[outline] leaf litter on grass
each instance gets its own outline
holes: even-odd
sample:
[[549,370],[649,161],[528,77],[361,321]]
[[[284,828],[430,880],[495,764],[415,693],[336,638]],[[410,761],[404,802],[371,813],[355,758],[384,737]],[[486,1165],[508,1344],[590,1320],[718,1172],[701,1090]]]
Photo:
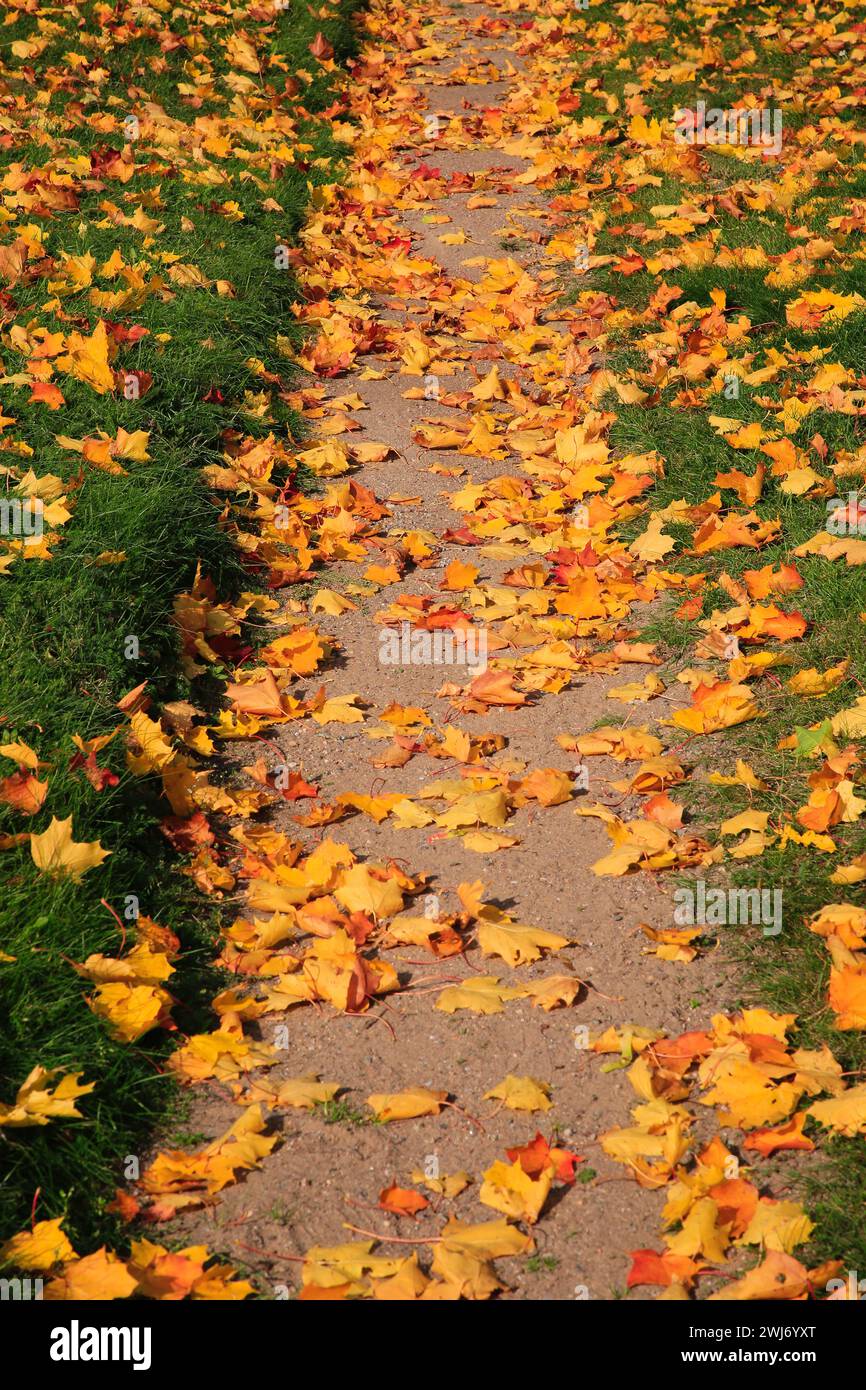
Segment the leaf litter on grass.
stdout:
[[[653,115],[654,87],[736,79],[743,29],[714,36],[715,12],[699,3],[685,7],[703,35],[678,59],[644,67],[629,46],[665,47],[669,12],[546,4],[531,14],[511,0],[479,10],[377,2],[365,17],[365,46],[345,90],[350,157],[342,180],[320,189],[290,260],[302,292],[292,311],[309,335],[284,351],[308,376],[287,394],[315,434],[294,452],[274,438],[233,437],[205,480],[227,500],[227,528],[265,589],[226,601],[203,572],[175,606],[187,676],[229,670],[224,709],[212,720],[196,709],[132,714],[129,738],[133,771],[160,779],[171,813],[165,832],[190,856],[184,870],[206,895],[246,902],[224,933],[219,960],[237,980],[214,1001],[218,1027],[184,1040],[169,1065],[183,1080],[231,1083],[245,1119],[199,1154],[160,1154],[119,1206],[155,1221],[215,1193],[274,1147],[264,1110],[281,1099],[248,1074],[276,1060],[248,1025],[309,1006],[362,1015],[386,995],[413,988],[386,959],[395,945],[494,959],[510,973],[477,974],[438,993],[434,1007],[496,1014],[525,997],[558,1015],[580,1005],[566,972],[524,985],[521,967],[566,950],[568,937],[512,918],[478,882],[455,885],[462,913],[419,912],[431,880],[424,868],[357,856],[330,828],[357,815],[377,825],[460,838],[471,850],[509,854],[513,817],[567,803],[603,824],[612,848],[592,867],[597,876],[710,874],[775,852],[819,863],[827,897],[866,874],[859,862],[833,865],[865,809],[859,741],[866,730],[851,654],[840,648],[805,661],[819,613],[810,596],[828,566],[863,564],[862,542],[807,522],[866,468],[853,432],[863,409],[858,372],[843,339],[865,307],[853,284],[862,161],[853,117],[859,32],[827,11],[830,76],[802,60],[812,18],[780,4],[751,31],[769,57],[798,55],[790,80],[799,120],[770,164],[760,149],[734,142],[714,150],[677,139],[674,115]],[[599,1136],[602,1150],[647,1190],[665,1190],[663,1249],[633,1251],[628,1285],[662,1288],[661,1298],[691,1298],[709,1278],[713,1299],[819,1295],[842,1263],[801,1261],[815,1226],[800,1201],[774,1197],[746,1156],[811,1151],[825,1132],[862,1137],[866,1123],[861,1087],[827,1045],[799,1045],[797,1015],[755,1004],[678,1035],[625,1024],[588,1039],[588,1051],[625,1070],[637,1097],[631,1123]],[[432,1257],[379,1254],[374,1237],[307,1251],[301,1273],[301,1298],[486,1299],[504,1288],[493,1261],[531,1252],[554,1184],[573,1182],[573,1164],[539,1135],[483,1172],[477,1196],[500,1217],[468,1225],[453,1215],[427,1239]],[[442,536],[392,523],[400,500],[385,503],[353,474],[390,449],[352,449],[355,401],[333,394],[350,370],[363,379],[401,378],[406,398],[431,402],[413,440],[448,484],[456,524]],[[213,781],[212,749],[276,739],[283,724],[358,724],[389,749],[376,762],[384,775],[414,759],[447,758],[447,771],[415,794],[347,790],[327,804],[312,781],[286,779],[258,757],[227,781]],[[372,597],[376,632],[406,632],[423,653],[438,634],[484,633],[484,669],[442,684],[430,708],[393,704],[372,723],[377,691],[332,692],[327,674],[340,653],[339,617]],[[560,749],[632,765],[615,790],[640,798],[640,813],[619,817],[608,803],[577,801],[578,772],[515,765],[502,738],[469,737],[458,721],[504,708],[555,721],[556,697],[574,682],[626,667],[650,668],[614,689],[610,725],[556,735]],[[73,1290],[90,1272],[115,1293],[239,1297],[242,1287],[186,1249],[163,1276],[164,1249],[139,1240],[126,1261],[102,1252],[79,1260],[49,1232],[36,1254],[16,1235],[18,1263],[55,1255],[53,1287]],[[459,189],[476,209],[501,207],[509,234],[538,232],[537,257],[468,257],[471,279],[416,251],[408,217],[437,221],[436,205]],[[856,906],[828,901],[808,921],[832,957],[828,1002],[840,1033],[864,1029],[863,925]],[[489,73],[481,42],[495,36],[516,56],[494,107],[453,112],[431,130],[416,93]],[[172,944],[152,939],[119,959],[112,1023],[137,1037],[137,989],[162,1001]],[[656,957],[684,969],[729,920],[727,891],[710,886],[687,930],[646,931]],[[699,421],[713,466],[683,476],[659,443],[627,447],[654,410]],[[380,1123],[440,1114],[449,1092],[415,1084],[366,1099]],[[720,275],[742,263],[759,274],[786,327],[776,344]],[[525,162],[523,172],[442,173],[434,154],[482,147]],[[65,345],[67,372],[109,390],[97,331]],[[509,1075],[486,1096],[528,1110],[551,1104],[547,1080]],[[685,630],[679,659],[641,628],[643,609],[667,606]],[[705,785],[729,788],[737,813],[690,818],[688,795]],[[700,775],[748,725],[755,759],[731,756],[735,774]],[[445,543],[510,566],[497,584],[468,561],[439,562]],[[357,580],[305,599],[294,585],[357,565]],[[785,250],[727,240],[775,217]],[[415,1222],[425,1209],[393,1180],[381,1203]],[[332,1085],[310,1076],[282,1104],[333,1101]],[[267,810],[304,801],[293,819],[319,839],[275,829]],[[805,711],[794,735],[778,730],[782,696]],[[620,57],[624,81],[603,92],[593,72]],[[280,480],[300,465],[321,482],[309,495]],[[44,862],[82,867],[82,846],[71,842]],[[778,774],[772,755],[791,747],[810,762]],[[252,620],[276,635],[255,651],[245,645]],[[503,472],[472,482],[471,459],[503,464]],[[445,35],[451,22],[464,26],[455,68]],[[261,371],[262,410],[279,383]],[[778,934],[773,914],[742,919]],[[251,74],[255,55],[241,46],[236,61]],[[727,182],[716,172],[719,156],[735,162]]]

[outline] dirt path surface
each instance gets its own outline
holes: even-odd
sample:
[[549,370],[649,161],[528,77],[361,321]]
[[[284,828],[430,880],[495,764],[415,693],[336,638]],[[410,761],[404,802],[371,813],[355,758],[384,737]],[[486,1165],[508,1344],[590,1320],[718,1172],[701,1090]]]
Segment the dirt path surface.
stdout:
[[[636,1096],[623,1068],[602,1072],[586,1038],[632,1023],[672,1035],[707,1026],[720,998],[718,963],[709,956],[684,967],[651,954],[639,924],[671,928],[672,904],[651,874],[599,878],[591,867],[612,849],[603,821],[580,810],[600,804],[625,822],[639,811],[642,798],[610,787],[640,765],[581,753],[557,740],[604,725],[641,728],[645,705],[619,703],[609,692],[654,671],[652,664],[596,655],[639,638],[640,615],[653,591],[623,585],[623,602],[603,598],[584,620],[559,617],[532,573],[513,574],[562,549],[596,565],[585,509],[600,485],[591,468],[606,461],[599,416],[581,394],[599,364],[591,338],[572,333],[576,311],[558,308],[560,279],[573,263],[574,202],[533,188],[545,156],[542,120],[523,122],[540,135],[525,158],[514,152],[516,120],[527,110],[535,55],[521,51],[520,15],[473,5],[436,6],[435,44],[394,85],[367,69],[373,100],[358,112],[366,141],[380,143],[382,166],[352,169],[359,198],[392,197],[387,216],[347,214],[346,237],[375,237],[406,266],[387,293],[372,271],[375,241],[365,243],[369,290],[360,297],[366,329],[387,348],[364,354],[317,399],[348,401],[350,432],[332,436],[337,445],[387,444],[390,455],[350,473],[362,511],[373,493],[388,510],[361,562],[336,554],[324,582],[355,605],[322,621],[340,646],[327,671],[327,699],[356,696],[367,707],[364,722],[292,722],[269,732],[265,758],[271,773],[300,770],[329,806],[345,795],[410,798],[432,823],[401,826],[377,810],[299,832],[305,851],[328,839],[347,846],[361,862],[399,866],[418,885],[402,916],[436,918],[445,932],[473,894],[457,886],[484,883],[479,896],[518,923],[566,937],[569,945],[513,967],[480,951],[470,928],[466,952],[436,956],[417,944],[393,946],[384,958],[405,987],[361,1013],[304,1005],[261,1017],[260,1037],[278,1047],[267,1088],[310,1073],[344,1088],[328,1113],[274,1112],[283,1143],[212,1211],[186,1221],[188,1239],[202,1238],[276,1285],[298,1283],[297,1256],[371,1233],[422,1241],[451,1217],[474,1224],[497,1217],[479,1198],[485,1169],[537,1133],[584,1158],[576,1172],[598,1176],[555,1188],[534,1231],[536,1255],[495,1261],[507,1296],[528,1299],[610,1298],[625,1287],[628,1251],[657,1246],[662,1195],[641,1187],[599,1147],[598,1136],[627,1120]],[[490,667],[520,674],[521,704],[477,686],[478,670],[417,662],[382,663],[383,633],[401,634],[401,621],[451,602],[488,637]],[[523,996],[490,1014],[434,1007],[446,986],[493,975],[508,987],[573,976],[570,1005],[548,1010]],[[480,832],[516,839],[510,846],[484,853],[431,819],[454,804],[462,781],[469,793],[510,787],[508,822]],[[448,1093],[454,1107],[406,1121],[370,1124],[365,1098],[418,1086]],[[553,1108],[533,1115],[484,1097],[510,1074],[547,1083]],[[212,1090],[196,1093],[192,1128],[219,1135],[237,1119],[237,1106]],[[413,1222],[376,1208],[381,1190],[393,1183],[425,1193],[431,1204]],[[425,447],[438,429],[465,431],[471,422],[480,441],[471,449]],[[418,1172],[431,1177],[467,1172],[473,1181],[453,1198],[426,1189]],[[294,800],[271,824],[297,841],[296,815],[311,803]],[[509,455],[502,431],[544,428],[544,447],[518,440]],[[448,727],[456,753],[431,757],[423,743]],[[400,570],[380,585],[364,577],[368,564]],[[561,161],[579,185],[579,153],[560,148]],[[522,781],[541,770],[537,797],[519,795]],[[445,801],[423,796],[433,782],[446,782]],[[383,1253],[405,1255],[419,1246],[382,1246]],[[318,227],[313,219],[304,249],[314,251]],[[550,417],[566,443],[555,452]],[[453,576],[465,564],[479,571],[469,579]],[[545,769],[567,774],[547,787]]]

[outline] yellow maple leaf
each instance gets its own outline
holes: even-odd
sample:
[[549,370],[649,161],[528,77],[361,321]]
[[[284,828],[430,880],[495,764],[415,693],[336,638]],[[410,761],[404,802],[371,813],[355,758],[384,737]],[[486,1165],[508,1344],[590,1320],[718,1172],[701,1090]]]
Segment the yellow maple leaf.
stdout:
[[93,996],[87,1000],[88,1005],[97,1016],[105,1019],[113,1036],[120,1041],[131,1043],[152,1029],[168,1022],[173,998],[159,986],[141,983],[130,984],[118,981],[99,985]]
[[508,814],[508,796],[504,789],[498,788],[490,791],[468,793],[459,797],[449,809],[435,817],[436,823],[446,829],[455,830],[464,827],[476,826],[481,824],[500,827],[505,824]]
[[340,1083],[321,1082],[316,1073],[309,1073],[304,1076],[283,1081],[275,1093],[273,1100],[274,1105],[313,1110],[316,1105],[326,1103],[334,1098],[341,1089]]
[[377,1120],[384,1122],[401,1119],[408,1119],[426,1115],[439,1115],[443,1103],[447,1100],[448,1091],[435,1091],[423,1086],[419,1086],[406,1089],[397,1093],[376,1093],[367,1097],[366,1103],[372,1109]]
[[243,1073],[265,1066],[274,1065],[278,1059],[277,1051],[269,1044],[246,1037],[239,1031],[234,1032],[225,1027],[208,1034],[194,1035],[168,1059],[168,1066],[183,1079],[196,1082],[212,1076],[222,1080],[234,1080]]
[[311,602],[311,612],[323,612],[330,616],[338,616],[347,611],[357,611],[357,605],[353,603],[342,595],[333,590],[324,587],[317,590]]
[[19,1088],[15,1102],[11,1105],[0,1103],[0,1125],[12,1128],[47,1125],[51,1119],[83,1118],[75,1105],[76,1098],[93,1092],[96,1082],[82,1085],[78,1081],[82,1073],[66,1073],[61,1069],[45,1069],[37,1064]]
[[814,1229],[814,1225],[799,1202],[791,1201],[777,1201],[762,1197],[745,1231],[735,1243],[739,1245],[759,1245],[768,1250],[783,1251],[790,1254],[797,1245],[805,1243]]
[[348,1242],[340,1246],[326,1247],[312,1247],[306,1252],[302,1269],[302,1282],[305,1288],[312,1286],[325,1289],[345,1287],[347,1293],[364,1294],[368,1292],[367,1276],[371,1275],[377,1278],[388,1278],[397,1274],[403,1262],[402,1258],[372,1255],[373,1240]]
[[527,996],[531,997],[533,1005],[548,1011],[561,1006],[571,1006],[581,989],[581,981],[574,976],[566,975],[554,975],[527,982],[525,987]]
[[65,342],[66,353],[56,359],[57,368],[88,384],[99,394],[105,394],[114,388],[114,378],[109,362],[109,346],[105,322],[100,319],[90,337],[75,331],[69,334]]
[[481,910],[476,927],[477,939],[484,955],[500,957],[513,967],[539,959],[544,951],[558,951],[570,944],[568,938],[546,930],[522,925],[513,921],[493,907],[487,906]]
[[526,990],[504,986],[498,978],[478,976],[467,980],[461,985],[448,987],[438,996],[435,1007],[447,1013],[452,1013],[460,1009],[464,1009],[484,1014],[490,1014],[502,1012],[504,1002],[525,996]]
[[89,1255],[66,1264],[62,1273],[48,1283],[44,1289],[43,1296],[44,1300],[85,1301],[105,1301],[130,1297],[138,1287],[137,1279],[129,1272],[126,1263],[104,1247]]
[[511,1217],[533,1224],[537,1221],[551,1188],[555,1169],[554,1162],[548,1162],[537,1177],[529,1176],[518,1159],[511,1165],[497,1159],[484,1173],[479,1199],[482,1203]]
[[846,1137],[851,1137],[866,1133],[866,1082],[846,1089],[841,1096],[828,1100],[819,1101],[809,1107],[807,1114],[820,1124]]
[[45,1270],[77,1258],[76,1253],[61,1227],[64,1217],[35,1223],[32,1230],[20,1232],[6,1241],[0,1248],[0,1265],[7,1264],[21,1270]]
[[53,816],[47,829],[40,834],[32,833],[30,839],[31,855],[37,868],[53,877],[67,876],[77,882],[84,873],[102,863],[111,852],[103,849],[99,842],[75,842],[72,837],[72,815],[66,819],[62,821]]
[[364,712],[358,708],[356,702],[359,698],[357,694],[351,694],[330,698],[324,701],[319,708],[311,709],[311,716],[318,724],[323,725],[334,722],[341,723],[347,723],[364,722]]
[[397,882],[390,876],[380,878],[366,865],[355,865],[343,873],[334,891],[338,901],[351,912],[365,912],[378,919],[391,917],[403,909],[403,895]]
[[500,1099],[507,1108],[532,1112],[545,1111],[551,1108],[553,1103],[550,1099],[550,1085],[528,1076],[519,1077],[509,1074],[495,1087],[485,1093],[484,1099]]

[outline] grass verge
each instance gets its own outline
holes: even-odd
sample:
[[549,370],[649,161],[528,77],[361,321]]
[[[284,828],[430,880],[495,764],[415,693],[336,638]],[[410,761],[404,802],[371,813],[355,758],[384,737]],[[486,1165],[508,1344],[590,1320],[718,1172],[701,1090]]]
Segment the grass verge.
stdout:
[[[209,907],[177,869],[161,827],[160,781],[128,769],[120,699],[142,681],[154,701],[189,699],[172,612],[175,596],[190,589],[200,563],[224,597],[258,582],[243,570],[200,472],[241,438],[297,437],[300,421],[276,390],[264,405],[259,384],[289,379],[288,353],[299,338],[290,312],[294,281],[274,248],[290,245],[316,187],[332,179],[343,148],[333,139],[335,77],[353,49],[352,0],[313,8],[294,0],[281,6],[69,4],[61,10],[9,12],[0,50],[4,116],[0,169],[5,194],[0,265],[4,365],[2,459],[7,501],[0,544],[0,740],[25,745],[40,762],[35,771],[20,750],[6,751],[0,802],[4,891],[0,920],[0,1102],[9,1105],[34,1066],[80,1072],[94,1087],[74,1124],[0,1128],[0,1239],[26,1227],[33,1213],[61,1217],[73,1245],[88,1249],[117,1235],[117,1222],[105,1209],[124,1157],[141,1152],[150,1130],[171,1104],[172,1086],[159,1065],[170,1045],[163,1031],[124,1043],[86,1005],[91,987],[71,966],[94,953],[115,952],[137,909],[176,932],[182,947],[170,985],[178,1027],[192,1031],[212,994]],[[78,878],[37,868],[28,836],[70,816],[75,843],[99,842],[111,857]],[[74,735],[84,742],[115,734],[83,767]],[[42,527],[42,535],[20,533],[25,503]]]

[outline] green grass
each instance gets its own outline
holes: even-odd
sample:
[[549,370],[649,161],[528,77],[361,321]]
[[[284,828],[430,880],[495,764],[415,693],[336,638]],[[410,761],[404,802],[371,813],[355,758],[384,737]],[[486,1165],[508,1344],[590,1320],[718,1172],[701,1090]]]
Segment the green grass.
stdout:
[[[0,1101],[9,1103],[34,1065],[80,1070],[97,1088],[80,1102],[82,1121],[0,1131],[0,1242],[36,1219],[62,1216],[76,1250],[123,1239],[117,1220],[105,1211],[127,1155],[142,1155],[157,1122],[171,1118],[175,1094],[161,1063],[176,1043],[166,1032],[153,1032],[131,1045],[116,1042],[84,1002],[92,988],[71,967],[95,951],[118,955],[122,936],[106,902],[122,917],[130,897],[182,940],[177,972],[169,982],[177,1027],[187,1033],[213,1026],[207,1003],[222,983],[213,967],[214,912],[191,883],[158,827],[168,808],[156,781],[127,772],[122,732],[97,758],[118,777],[100,793],[71,764],[73,733],[92,738],[126,724],[116,701],[143,680],[153,701],[182,698],[212,704],[215,681],[192,689],[181,674],[172,600],[192,586],[199,562],[223,599],[257,584],[242,568],[219,514],[225,498],[210,495],[199,470],[221,459],[226,433],[299,438],[301,422],[274,392],[261,419],[249,409],[262,381],[246,363],[253,357],[287,383],[290,369],[276,338],[300,339],[289,308],[297,292],[291,274],[274,267],[274,246],[296,237],[312,186],[334,178],[340,151],[323,111],[334,99],[333,77],[311,58],[308,46],[319,30],[333,45],[338,62],[353,53],[352,0],[344,0],[319,14],[298,1],[280,15],[270,42],[283,62],[275,84],[303,69],[298,155],[265,188],[249,177],[249,151],[241,147],[225,156],[218,200],[234,199],[246,216],[233,223],[214,210],[214,190],[177,177],[168,161],[155,156],[130,184],[83,190],[74,213],[32,215],[52,256],[92,252],[100,264],[116,249],[147,278],[160,273],[173,294],[151,294],[141,305],[104,311],[109,321],[147,330],[137,343],[123,343],[115,366],[152,375],[152,384],[137,400],[97,393],[69,376],[59,377],[66,404],[56,412],[29,403],[27,387],[4,387],[4,414],[15,416],[15,436],[29,445],[36,474],[52,473],[67,481],[75,509],[50,560],[18,561],[0,586],[0,738],[23,740],[39,753],[49,785],[46,803],[32,819],[0,807],[0,834],[11,836],[71,815],[76,841],[99,840],[112,855],[77,884],[38,873],[26,844],[2,850],[5,887],[0,915],[0,950],[15,959],[0,963]],[[130,81],[179,121],[221,112],[232,95],[223,88],[197,108],[178,95],[187,51],[161,49],[158,32],[146,24],[126,41],[106,46],[100,5],[69,7],[69,25],[39,56],[38,68],[63,67],[67,50],[97,54],[108,73],[101,96],[128,110]],[[72,79],[58,87],[36,117],[62,141],[63,157],[124,146],[122,136],[101,134],[75,108],[80,85]],[[35,319],[53,331],[91,331],[100,315],[83,293],[65,296],[52,314],[44,280],[35,275],[13,287],[15,320]],[[78,439],[119,429],[149,431],[149,462],[128,464],[125,478],[98,471],[56,442],[58,433]],[[102,199],[121,201],[131,191],[150,194],[163,230],[151,237],[126,226],[103,225]],[[4,143],[0,165],[45,166],[54,152],[41,133],[31,140],[25,130]],[[26,65],[11,56],[7,44],[39,34],[37,17],[22,13],[0,47],[11,87],[28,91]],[[231,297],[210,289],[177,287],[167,277],[164,253],[234,287]],[[159,21],[182,37],[198,32],[198,11],[178,6]],[[230,68],[215,40],[206,59],[218,78]],[[6,346],[3,365],[10,376],[27,364]],[[123,564],[94,565],[103,551],[124,551]],[[128,636],[138,637],[139,655],[127,660]],[[261,208],[266,193],[280,204],[279,212]]]
[[373,1117],[353,1107],[347,1099],[332,1099],[315,1105],[315,1110],[326,1125],[339,1124],[346,1124],[353,1128],[374,1123]]

